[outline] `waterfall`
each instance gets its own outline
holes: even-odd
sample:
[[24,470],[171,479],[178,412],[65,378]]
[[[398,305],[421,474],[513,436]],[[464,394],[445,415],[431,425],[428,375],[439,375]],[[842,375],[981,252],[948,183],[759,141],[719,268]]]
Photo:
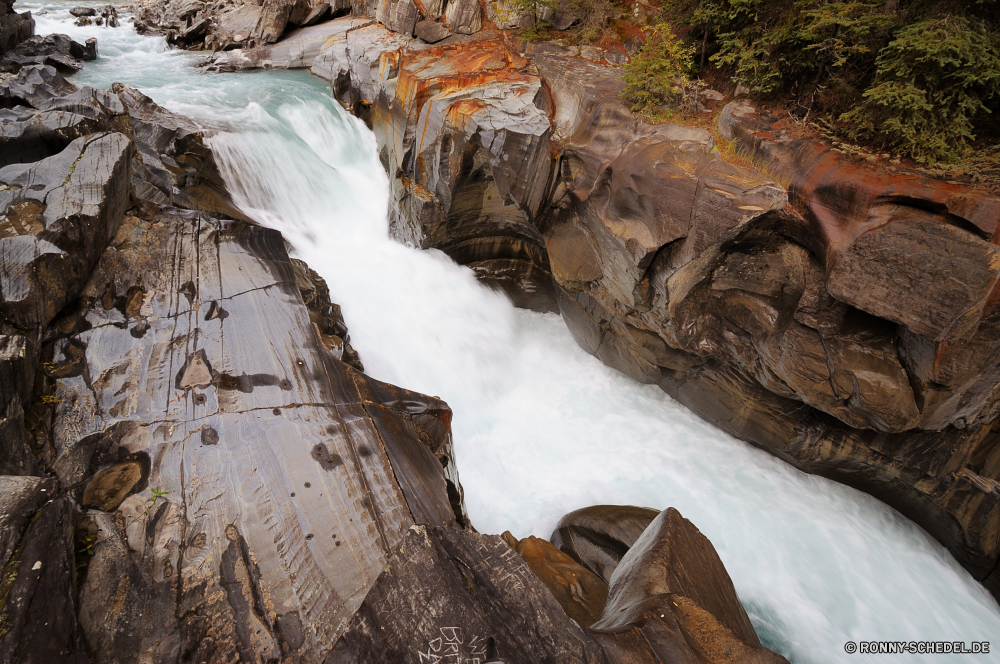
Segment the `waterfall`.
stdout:
[[[38,33],[65,32],[77,39],[97,35],[101,57],[75,78],[77,83],[105,86],[115,79],[140,88],[160,103],[218,132],[210,142],[238,205],[262,223],[280,230],[296,252],[328,281],[333,301],[341,304],[351,336],[369,373],[377,378],[443,398],[453,407],[457,461],[472,521],[481,532],[548,537],[558,518],[573,509],[602,502],[678,509],[712,539],[764,643],[797,663],[886,661],[878,656],[844,653],[847,640],[1000,640],[1000,608],[945,550],[918,527],[872,497],[828,480],[808,475],[708,425],[654,387],[637,384],[579,349],[558,316],[517,310],[503,296],[478,284],[470,270],[456,265],[440,252],[408,248],[389,239],[386,218],[388,187],[369,131],[331,100],[324,84],[301,71],[206,75],[193,68],[198,56],[164,50],[162,39],[137,36],[125,22],[120,29],[70,26],[67,9],[77,3],[18,2],[18,8],[53,7],[52,12],[38,17]],[[906,662],[970,661],[957,655],[909,655]]]

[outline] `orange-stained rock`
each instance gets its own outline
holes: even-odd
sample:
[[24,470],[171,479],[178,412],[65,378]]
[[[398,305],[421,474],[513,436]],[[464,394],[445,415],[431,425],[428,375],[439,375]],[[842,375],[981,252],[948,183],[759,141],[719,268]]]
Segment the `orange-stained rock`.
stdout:
[[567,614],[583,626],[589,626],[599,618],[607,597],[608,587],[605,581],[545,540],[532,536],[517,541],[516,550],[532,571],[552,593]]

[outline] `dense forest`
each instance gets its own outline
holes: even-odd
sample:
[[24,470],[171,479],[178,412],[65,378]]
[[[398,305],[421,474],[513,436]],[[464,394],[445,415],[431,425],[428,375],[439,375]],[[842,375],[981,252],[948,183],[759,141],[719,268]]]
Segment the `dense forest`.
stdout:
[[[580,17],[572,32],[582,41],[596,41],[642,27],[644,47],[629,65],[627,94],[638,112],[660,118],[688,87],[683,81],[697,78],[722,87],[741,88],[755,99],[784,106],[799,119],[815,122],[834,135],[931,166],[962,164],[996,167],[1000,150],[1000,5],[996,0],[887,0],[876,2],[861,0],[677,0],[625,2],[570,0]],[[519,0],[536,7],[537,0]]]

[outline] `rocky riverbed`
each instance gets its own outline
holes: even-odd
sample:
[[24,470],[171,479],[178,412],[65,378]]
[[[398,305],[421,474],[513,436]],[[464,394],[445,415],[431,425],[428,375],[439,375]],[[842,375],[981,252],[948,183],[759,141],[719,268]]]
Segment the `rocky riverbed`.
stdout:
[[[322,278],[302,261],[291,259],[281,234],[261,226],[235,205],[210,144],[211,133],[122,83],[103,90],[73,84],[63,77],[97,55],[98,44],[61,37],[30,38],[30,18],[19,16],[3,57],[4,77],[0,85],[0,259],[0,408],[0,522],[0,655],[10,662],[360,662],[465,660],[500,662],[786,662],[762,646],[721,561],[708,539],[676,511],[598,506],[567,515],[550,541],[478,534],[468,519],[451,437],[452,412],[443,401],[369,378],[350,342],[348,326]],[[541,187],[519,199],[541,205]],[[510,172],[514,190],[532,189]],[[538,93],[537,78],[518,82]]]

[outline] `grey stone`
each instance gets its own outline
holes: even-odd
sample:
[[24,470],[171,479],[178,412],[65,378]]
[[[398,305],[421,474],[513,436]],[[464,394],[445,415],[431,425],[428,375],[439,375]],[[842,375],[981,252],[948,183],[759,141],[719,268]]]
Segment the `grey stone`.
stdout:
[[482,27],[482,10],[478,0],[449,0],[445,10],[447,25],[454,33],[470,35],[479,32]]
[[130,139],[119,133],[102,133],[76,139],[60,153],[33,164],[13,164],[0,169],[0,180],[6,187],[0,194],[0,213],[4,214],[0,278],[3,310],[8,317],[24,327],[44,326],[78,293],[83,281],[115,232],[129,200],[129,167],[133,149]]
[[413,36],[418,14],[416,4],[411,0],[381,0],[379,4],[376,19],[390,30],[408,37]]
[[416,38],[417,37],[428,43],[436,43],[448,37],[452,34],[450,30],[439,22],[427,19],[417,23],[415,29]]

